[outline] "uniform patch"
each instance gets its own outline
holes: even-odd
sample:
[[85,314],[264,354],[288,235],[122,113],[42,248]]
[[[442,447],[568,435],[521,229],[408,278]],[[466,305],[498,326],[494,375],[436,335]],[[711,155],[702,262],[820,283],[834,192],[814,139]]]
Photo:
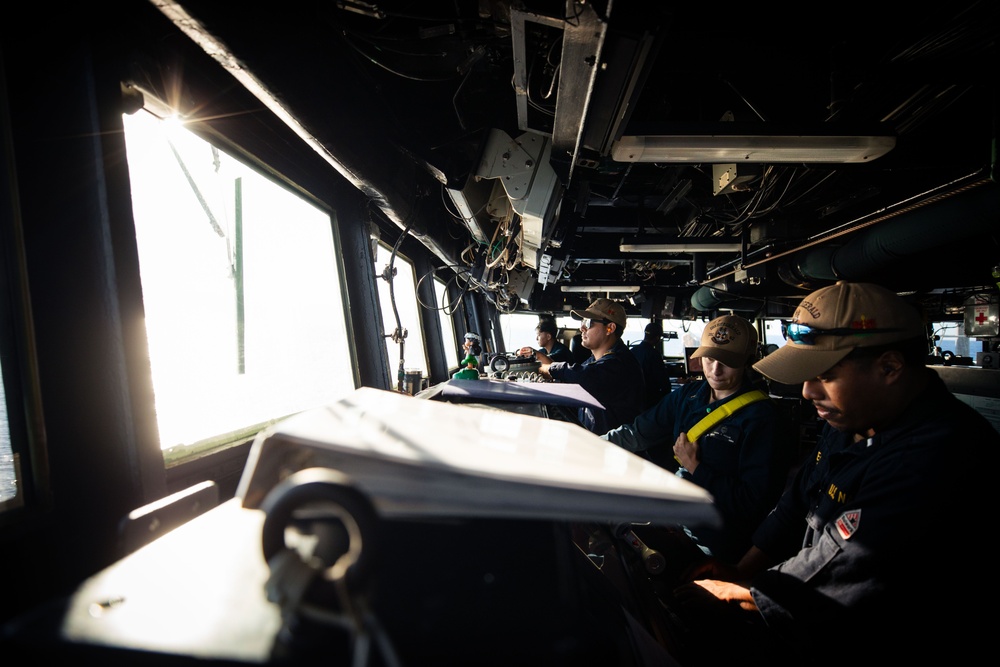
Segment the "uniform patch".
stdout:
[[846,540],[850,539],[859,526],[860,520],[861,510],[852,510],[843,513],[835,522],[836,527],[842,538]]

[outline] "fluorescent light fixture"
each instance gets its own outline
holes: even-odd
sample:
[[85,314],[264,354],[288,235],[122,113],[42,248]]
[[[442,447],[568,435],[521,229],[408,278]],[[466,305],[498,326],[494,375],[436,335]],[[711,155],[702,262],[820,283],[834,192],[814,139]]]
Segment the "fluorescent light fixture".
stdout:
[[561,286],[561,291],[567,293],[635,293],[640,290],[640,286],[634,285],[602,285],[596,284],[587,286],[569,286],[565,285]]
[[619,248],[620,252],[627,253],[695,253],[718,252],[737,252],[741,250],[741,242],[723,242],[699,241],[681,242],[672,242],[630,243],[622,243]]
[[894,148],[896,139],[892,136],[866,135],[839,136],[833,135],[765,135],[743,134],[690,134],[686,135],[648,135],[624,136],[612,145],[612,159],[619,162],[665,163],[862,163],[877,159]]

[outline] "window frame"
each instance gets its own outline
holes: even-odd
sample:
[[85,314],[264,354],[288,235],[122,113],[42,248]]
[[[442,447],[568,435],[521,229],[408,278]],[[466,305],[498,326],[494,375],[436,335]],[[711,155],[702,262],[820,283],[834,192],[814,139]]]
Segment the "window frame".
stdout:
[[[383,275],[390,262],[395,270],[393,281],[399,280],[406,274],[399,267],[397,260],[403,263],[409,268],[410,279],[406,295],[412,294],[413,298],[412,302],[413,314],[416,318],[415,326],[407,326],[403,313],[400,313],[400,326],[407,331],[403,343],[403,372],[420,371],[423,378],[429,378],[430,370],[428,353],[424,331],[424,311],[419,300],[417,289],[416,263],[397,249],[393,257],[393,248],[379,239],[373,259],[373,267],[376,277],[382,320],[382,329],[380,333],[383,340],[387,363],[392,375],[396,380],[393,387],[401,391],[403,379],[399,376],[399,362],[398,343],[391,340],[396,328],[395,316],[387,321],[386,316],[392,312],[389,284]],[[415,345],[421,356],[420,362],[414,362],[405,352]],[[394,287],[392,292],[397,302],[397,313],[400,295]],[[392,345],[397,346],[394,355]],[[383,257],[384,252],[389,257]]]
[[[289,181],[267,168],[264,162],[245,151],[226,137],[214,131],[204,123],[193,121],[185,124],[185,130],[225,154],[226,159],[237,162],[243,170],[254,173],[254,177],[262,179],[325,216],[331,237],[330,261],[338,283],[335,299],[340,307],[332,312],[338,323],[338,334],[334,337],[343,339],[350,365],[342,375],[355,388],[359,385],[356,348],[351,335],[352,327],[349,308],[347,280],[343,260],[343,253],[337,228],[336,211],[300,188],[292,186]],[[299,409],[288,414],[274,415],[252,423],[243,424],[223,432],[180,444],[160,443],[165,465],[168,470],[184,462],[227,447],[248,442],[262,429],[299,411]],[[164,104],[146,93],[147,104],[135,113],[148,113],[161,119],[172,111]],[[301,409],[307,409],[315,405],[303,405]],[[135,243],[139,245],[138,230]],[[163,433],[158,421],[158,432]],[[339,358],[341,353],[337,352],[334,356]]]
[[[10,468],[14,477],[15,495],[0,501],[0,527],[17,520],[23,513],[47,509],[52,503],[51,479],[42,416],[42,407],[33,339],[33,327],[29,303],[27,269],[22,221],[16,202],[9,194],[16,191],[16,181],[11,170],[11,161],[5,158],[0,166],[0,180],[3,184],[3,193],[0,197],[0,380],[3,384],[3,407],[12,458]],[[0,142],[5,157],[13,155],[5,85],[0,79]]]
[[450,373],[458,369],[460,360],[458,353],[459,346],[458,337],[455,326],[454,313],[449,307],[451,302],[447,282],[434,275],[434,286],[438,315],[442,331],[442,342],[445,365]]

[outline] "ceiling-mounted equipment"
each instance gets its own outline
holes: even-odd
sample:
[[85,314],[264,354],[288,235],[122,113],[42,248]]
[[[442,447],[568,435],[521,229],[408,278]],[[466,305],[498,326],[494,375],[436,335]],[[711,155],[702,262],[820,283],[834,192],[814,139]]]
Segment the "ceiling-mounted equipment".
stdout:
[[[512,83],[516,98],[519,129],[550,136],[555,154],[565,161],[565,183],[574,183],[574,171],[580,162],[607,156],[613,143],[627,123],[648,73],[648,62],[657,51],[660,39],[650,28],[659,25],[645,13],[632,12],[609,1],[602,6],[579,2],[566,5],[565,11],[551,17],[518,7],[511,8],[511,29],[514,71]],[[547,54],[544,63],[532,58],[537,53]],[[540,99],[550,106],[543,108]]]
[[640,290],[640,286],[636,285],[608,285],[594,284],[585,286],[575,286],[565,285],[561,286],[561,291],[565,293],[626,293],[624,294],[636,293]]
[[896,139],[891,132],[844,134],[823,129],[813,132],[771,132],[768,124],[750,125],[726,122],[707,128],[679,128],[674,132],[622,136],[612,147],[611,156],[616,162],[671,163],[858,163],[869,162],[883,156],[895,147]]
[[715,241],[708,239],[681,240],[652,242],[622,242],[619,247],[620,252],[627,253],[699,253],[722,252],[739,252],[741,248],[741,242],[722,239]]
[[540,258],[549,238],[557,215],[563,189],[550,163],[551,141],[538,134],[527,132],[514,139],[501,130],[492,129],[483,151],[476,177],[482,179],[496,179],[490,201],[495,201],[497,192],[501,186],[509,200],[511,208],[521,217],[521,235],[519,239],[524,265],[538,270]]

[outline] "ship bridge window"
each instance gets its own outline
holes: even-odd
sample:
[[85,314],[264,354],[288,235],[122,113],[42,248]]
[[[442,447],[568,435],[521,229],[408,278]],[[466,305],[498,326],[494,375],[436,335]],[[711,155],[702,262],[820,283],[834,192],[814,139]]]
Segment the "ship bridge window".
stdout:
[[[409,260],[382,243],[377,243],[375,266],[382,317],[385,346],[390,369],[397,371],[415,372],[419,371],[424,378],[429,376],[416,290],[416,280],[414,266]],[[402,378],[398,377],[396,388],[402,389]],[[401,338],[401,333],[405,330],[405,338]],[[387,271],[391,263],[393,271]]]
[[[3,382],[0,380],[0,510],[13,505],[18,496],[17,475],[14,456],[11,443],[10,431],[7,408],[7,402]],[[0,377],[2,377],[2,369],[0,369]]]
[[[37,500],[50,497],[49,476],[41,429],[32,429],[30,424],[37,424],[41,413],[37,377],[33,370],[34,346],[26,341],[25,332],[33,329],[31,311],[28,305],[27,270],[23,241],[22,216],[16,213],[17,208],[9,195],[0,206],[0,515],[0,526],[5,525],[7,518],[18,514],[15,509],[30,507]],[[5,138],[1,140],[4,155],[13,155],[7,142],[12,135],[8,116],[0,110],[0,130]],[[11,170],[0,167],[0,183],[11,193],[17,192]],[[0,83],[0,106],[6,106],[6,89]]]
[[449,369],[457,369],[459,364],[458,347],[458,340],[455,332],[454,321],[452,315],[458,303],[452,304],[447,291],[447,284],[439,278],[435,278],[435,291],[438,301],[437,309],[439,316],[445,350],[445,359]]
[[248,437],[273,421],[323,404],[356,387],[330,212],[178,125],[142,110],[124,117],[125,132],[150,362],[160,440],[168,465],[176,458]]

